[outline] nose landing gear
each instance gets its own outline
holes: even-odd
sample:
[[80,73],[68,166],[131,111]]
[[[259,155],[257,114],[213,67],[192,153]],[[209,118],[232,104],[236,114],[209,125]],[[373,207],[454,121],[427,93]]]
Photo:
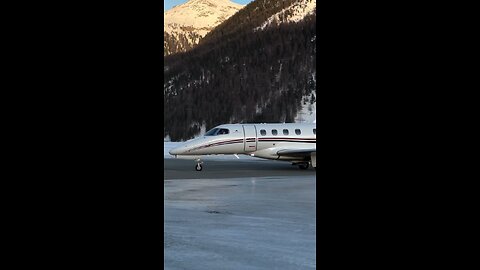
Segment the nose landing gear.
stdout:
[[198,171],[202,171],[203,168],[202,164],[204,163],[199,159],[196,160],[197,163],[195,167],[195,170]]

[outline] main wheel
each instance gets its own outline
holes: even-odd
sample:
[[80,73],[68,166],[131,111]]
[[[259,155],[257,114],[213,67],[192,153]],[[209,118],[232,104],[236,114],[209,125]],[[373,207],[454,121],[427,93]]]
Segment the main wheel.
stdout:
[[309,163],[300,163],[299,166],[300,169],[304,170],[308,169],[309,165]]
[[203,168],[201,164],[199,162],[195,167],[196,171],[201,171]]

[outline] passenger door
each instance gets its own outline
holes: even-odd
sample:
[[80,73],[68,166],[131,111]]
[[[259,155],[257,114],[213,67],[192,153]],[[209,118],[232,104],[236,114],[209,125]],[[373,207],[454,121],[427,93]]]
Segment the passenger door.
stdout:
[[251,152],[256,151],[257,147],[256,131],[256,127],[253,125],[243,125],[244,135],[244,151],[247,152]]

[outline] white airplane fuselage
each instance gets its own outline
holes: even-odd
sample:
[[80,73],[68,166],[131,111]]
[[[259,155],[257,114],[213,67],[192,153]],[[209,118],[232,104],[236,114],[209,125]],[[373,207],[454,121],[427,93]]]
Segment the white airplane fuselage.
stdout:
[[[291,161],[299,163],[301,162],[306,163],[311,162],[313,167],[316,167],[316,123],[283,123],[279,124],[226,124],[218,126],[209,131],[202,136],[188,141],[168,152],[176,157],[187,156],[195,156],[225,154],[243,154],[266,159]],[[298,152],[307,151],[308,154],[300,154]],[[288,154],[293,151],[297,152]]]

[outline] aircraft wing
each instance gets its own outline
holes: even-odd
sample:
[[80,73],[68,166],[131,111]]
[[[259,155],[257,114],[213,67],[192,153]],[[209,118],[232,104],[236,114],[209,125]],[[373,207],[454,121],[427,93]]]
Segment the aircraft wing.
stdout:
[[312,148],[308,149],[291,149],[279,150],[277,153],[277,155],[282,156],[310,156],[311,154],[316,152],[316,148]]

